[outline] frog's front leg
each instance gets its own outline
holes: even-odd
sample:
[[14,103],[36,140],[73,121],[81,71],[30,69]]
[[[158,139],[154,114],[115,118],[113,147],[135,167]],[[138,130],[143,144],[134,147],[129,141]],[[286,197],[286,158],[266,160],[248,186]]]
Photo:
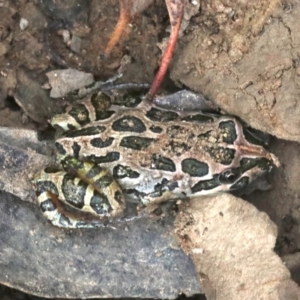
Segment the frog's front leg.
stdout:
[[[42,171],[35,176],[34,181],[36,187],[39,205],[42,210],[45,217],[55,226],[69,228],[91,228],[99,226],[99,222],[95,221],[95,217],[101,219],[116,218],[121,216],[125,207],[125,203],[121,189],[112,177],[102,168],[96,164],[79,161],[69,156],[63,159],[63,164],[65,171],[52,172]],[[61,200],[65,205],[69,206],[78,211],[84,212],[89,214],[91,218],[85,219],[79,218],[72,214],[68,215],[62,206],[59,200]]]

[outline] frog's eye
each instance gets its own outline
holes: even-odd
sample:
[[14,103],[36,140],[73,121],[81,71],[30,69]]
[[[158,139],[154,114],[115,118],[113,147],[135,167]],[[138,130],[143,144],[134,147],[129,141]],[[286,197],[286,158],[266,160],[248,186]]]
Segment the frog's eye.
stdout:
[[220,183],[223,184],[227,184],[234,183],[241,175],[241,173],[239,169],[227,169],[227,170],[221,173],[218,178]]

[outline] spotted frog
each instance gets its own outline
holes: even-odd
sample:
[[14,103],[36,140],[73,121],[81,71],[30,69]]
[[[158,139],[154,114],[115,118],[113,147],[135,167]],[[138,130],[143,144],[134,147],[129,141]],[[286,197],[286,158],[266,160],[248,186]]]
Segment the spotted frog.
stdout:
[[136,203],[140,209],[169,200],[227,192],[244,189],[262,174],[271,170],[273,166],[278,164],[275,156],[266,150],[248,131],[237,118],[231,116],[217,115],[209,113],[178,111],[162,108],[139,97],[124,97],[123,102],[111,105],[109,96],[99,93],[68,108],[66,113],[54,116],[50,124],[64,132],[55,142],[58,159],[62,167],[58,170],[42,170],[34,178],[39,204],[45,216],[56,226],[72,228],[94,227],[97,222],[79,218],[67,214],[61,207],[61,200],[65,207],[70,207],[101,220],[122,218],[127,199]]

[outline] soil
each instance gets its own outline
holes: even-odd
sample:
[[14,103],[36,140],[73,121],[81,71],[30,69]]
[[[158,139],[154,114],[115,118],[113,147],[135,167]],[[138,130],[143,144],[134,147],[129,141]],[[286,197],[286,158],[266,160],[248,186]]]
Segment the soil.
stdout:
[[[298,18],[300,11],[300,5],[295,0],[288,3],[273,0],[237,1],[233,6],[224,0],[202,0],[199,12],[193,16],[178,43],[173,60],[161,91],[166,92],[182,88],[187,88],[200,93],[220,107],[222,111],[240,117],[252,127],[273,135],[270,145],[271,152],[278,156],[281,166],[273,171],[269,178],[272,188],[267,191],[257,191],[244,197],[262,211],[266,212],[279,228],[276,251],[281,256],[298,253],[300,247],[299,222],[300,195],[299,174],[300,141],[299,66]],[[162,53],[158,46],[167,35],[168,15],[164,2],[157,0],[143,12],[133,17],[121,41],[113,51],[110,57],[104,59],[102,54],[118,17],[118,0],[89,1],[81,0],[65,1],[1,0],[0,8],[0,126],[16,129],[32,129],[38,131],[47,127],[47,119],[66,104],[66,99],[50,100],[47,84],[46,72],[67,67],[91,73],[99,80],[106,80],[115,75],[118,69],[123,63],[122,59],[125,55],[131,58],[123,76],[117,83],[151,83],[159,64]],[[77,38],[68,43],[80,43],[74,46],[75,52],[70,50],[69,45],[63,42],[61,35],[69,33]],[[1,288],[9,295],[8,288]],[[300,277],[295,271],[294,278]],[[19,28],[24,23],[25,28]]]

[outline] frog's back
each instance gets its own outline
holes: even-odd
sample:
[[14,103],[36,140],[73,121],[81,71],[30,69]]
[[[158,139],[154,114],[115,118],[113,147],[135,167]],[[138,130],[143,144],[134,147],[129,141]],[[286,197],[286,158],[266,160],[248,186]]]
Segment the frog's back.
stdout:
[[[110,106],[108,117],[96,121],[80,129],[67,133],[57,142],[68,154],[98,163],[107,169],[126,191],[135,195],[146,194],[164,189],[170,190],[177,196],[199,194],[208,194],[219,191],[230,189],[232,182],[225,184],[215,179],[227,170],[240,168],[240,163],[244,156],[240,148],[249,148],[249,144],[244,138],[242,126],[234,117],[209,115],[200,113],[192,113],[169,111],[158,108],[146,102],[141,102],[136,108],[122,108],[118,106]],[[262,148],[254,145],[254,153],[245,153],[251,160]]]

